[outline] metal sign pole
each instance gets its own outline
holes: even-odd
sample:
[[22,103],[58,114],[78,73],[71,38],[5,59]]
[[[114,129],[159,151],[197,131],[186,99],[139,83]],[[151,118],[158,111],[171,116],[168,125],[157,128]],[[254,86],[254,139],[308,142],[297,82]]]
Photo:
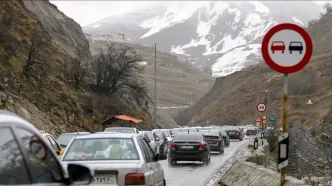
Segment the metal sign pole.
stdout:
[[[284,74],[283,94],[283,121],[282,130],[283,134],[287,132],[287,111],[288,93],[288,74]],[[280,185],[283,186],[285,185],[286,179],[286,167],[283,167],[281,170],[281,176]]]

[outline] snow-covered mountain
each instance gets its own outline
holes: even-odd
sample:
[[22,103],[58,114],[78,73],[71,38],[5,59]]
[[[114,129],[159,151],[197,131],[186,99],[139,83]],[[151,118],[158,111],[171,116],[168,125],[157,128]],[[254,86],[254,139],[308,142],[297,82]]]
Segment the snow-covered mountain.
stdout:
[[252,64],[258,63],[260,56],[260,45],[262,37],[271,27],[279,23],[285,22],[289,22],[304,26],[311,20],[317,18],[322,9],[322,5],[309,1],[275,1],[271,2],[267,1],[234,1],[230,2],[222,1],[204,2],[196,1],[179,1],[167,3],[167,6],[158,6],[149,11],[144,10],[115,17],[108,18],[83,28],[85,32],[91,34],[110,33],[114,34],[123,33],[133,42],[139,43],[145,45],[150,45],[154,43],[158,43],[158,49],[163,50],[170,51],[181,56],[187,56],[192,65],[203,70],[211,72],[213,76],[224,76],[232,73]]

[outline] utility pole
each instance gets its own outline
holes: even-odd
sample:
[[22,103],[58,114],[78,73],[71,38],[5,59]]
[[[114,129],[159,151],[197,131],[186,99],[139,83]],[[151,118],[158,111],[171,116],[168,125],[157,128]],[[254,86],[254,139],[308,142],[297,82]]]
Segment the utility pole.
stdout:
[[156,46],[157,48],[157,43],[155,43],[155,58],[154,73],[154,129],[158,128],[157,127],[157,110],[156,105],[157,107],[156,103],[157,105],[157,95],[156,97],[157,91],[157,82],[156,75],[157,63],[156,56],[157,50]]

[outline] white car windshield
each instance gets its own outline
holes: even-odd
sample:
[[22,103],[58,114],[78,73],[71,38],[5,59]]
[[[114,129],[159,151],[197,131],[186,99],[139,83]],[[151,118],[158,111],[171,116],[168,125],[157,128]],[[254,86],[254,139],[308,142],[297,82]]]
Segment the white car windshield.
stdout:
[[63,161],[86,161],[107,160],[138,160],[139,158],[137,151],[132,139],[128,138],[92,138],[90,139],[76,139],[69,145],[68,150],[64,156]]

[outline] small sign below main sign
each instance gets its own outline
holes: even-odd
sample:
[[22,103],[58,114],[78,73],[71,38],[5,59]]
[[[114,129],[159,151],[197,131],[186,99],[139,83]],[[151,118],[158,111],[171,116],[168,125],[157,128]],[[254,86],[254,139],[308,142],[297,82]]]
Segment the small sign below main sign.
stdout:
[[269,116],[269,121],[275,121],[275,117],[276,116],[273,115]]

